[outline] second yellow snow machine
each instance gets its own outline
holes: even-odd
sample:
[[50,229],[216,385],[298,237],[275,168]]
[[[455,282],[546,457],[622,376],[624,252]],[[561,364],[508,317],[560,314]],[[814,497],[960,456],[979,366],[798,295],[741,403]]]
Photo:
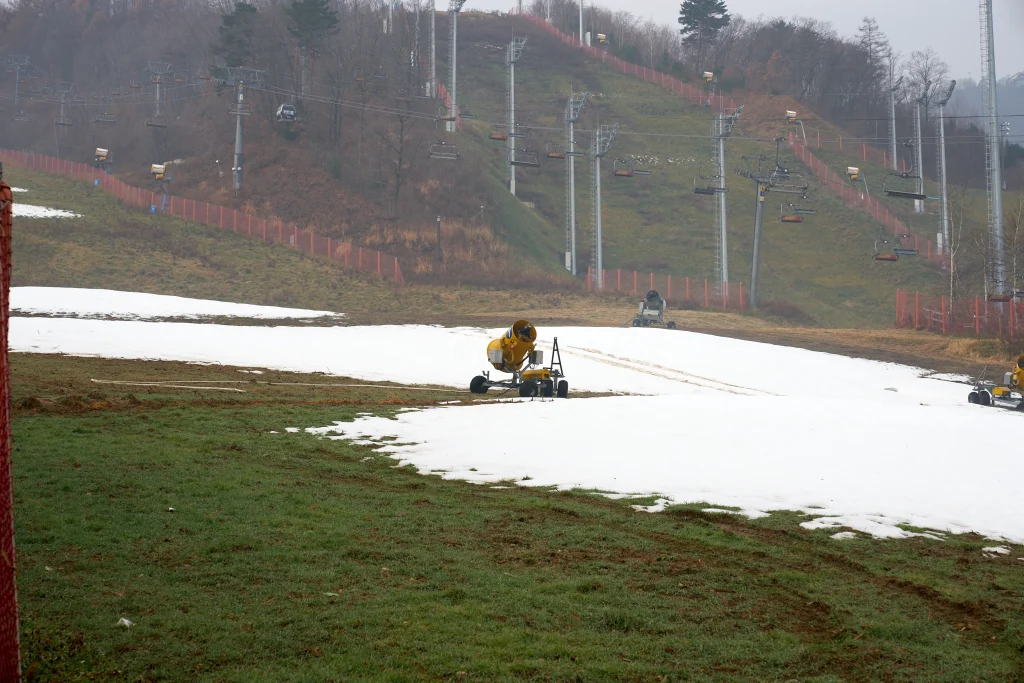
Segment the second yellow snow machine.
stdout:
[[550,366],[544,367],[543,351],[535,348],[537,336],[536,328],[527,320],[518,320],[501,336],[489,342],[487,349],[487,360],[495,370],[513,375],[510,379],[491,380],[489,370],[473,378],[470,384],[470,391],[475,394],[485,394],[491,387],[500,387],[508,390],[517,389],[520,396],[525,397],[538,396],[568,398],[568,383],[564,378],[557,337],[554,339]]

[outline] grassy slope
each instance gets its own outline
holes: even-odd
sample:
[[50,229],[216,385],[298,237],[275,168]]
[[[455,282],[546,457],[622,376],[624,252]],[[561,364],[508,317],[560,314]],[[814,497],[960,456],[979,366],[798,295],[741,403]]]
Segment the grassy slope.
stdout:
[[[523,22],[514,22],[515,33],[528,35],[529,42],[517,70],[517,119],[534,126],[556,129],[534,132],[529,143],[543,153],[546,142],[561,143],[561,114],[569,88],[584,88],[595,94],[581,128],[618,121],[624,130],[694,136],[687,138],[620,136],[609,156],[648,155],[661,159],[651,176],[629,180],[612,178],[608,168],[603,181],[606,268],[639,269],[702,278],[713,275],[715,245],[710,199],[693,195],[692,189],[699,162],[710,158],[710,113],[659,87],[617,73],[550,38]],[[766,211],[762,296],[792,301],[823,324],[835,326],[885,325],[891,316],[891,298],[897,285],[929,291],[940,287],[939,273],[919,263],[877,264],[870,259],[877,226],[866,216],[841,206],[830,193],[817,187],[813,192],[818,215],[801,226],[782,226],[775,217],[780,198],[770,197]],[[498,177],[503,177],[504,146],[487,139],[492,124],[504,122],[504,53],[486,46],[506,43],[512,22],[470,13],[460,18],[460,101],[469,105],[479,118],[468,123],[461,141],[470,154],[487,154],[490,168]],[[563,249],[564,162],[551,159],[539,170],[519,169],[519,198],[534,202],[553,227],[543,235],[543,248],[556,260]],[[731,280],[749,281],[754,187],[748,182],[730,175],[729,220]],[[576,190],[581,219],[580,258],[584,271],[589,260],[589,175],[584,162]],[[739,164],[740,154],[775,153],[770,145],[736,140],[728,145],[728,170]],[[761,135],[762,121],[750,123],[750,129]],[[682,163],[666,163],[669,156]]]
[[[1024,675],[1024,585],[1017,555],[984,560],[981,539],[836,542],[824,531],[803,531],[795,514],[777,514],[757,522],[707,514],[692,505],[656,515],[632,512],[625,501],[524,488],[492,489],[420,475],[360,446],[283,433],[285,427],[329,424],[365,412],[390,415],[399,403],[450,398],[388,389],[259,389],[229,397],[182,390],[156,395],[95,387],[88,378],[204,380],[240,377],[232,368],[17,355],[14,360],[16,514],[25,661],[31,672],[50,680],[537,680],[665,680],[665,676],[699,680],[1014,680]],[[122,616],[136,623],[130,630],[114,626]]]

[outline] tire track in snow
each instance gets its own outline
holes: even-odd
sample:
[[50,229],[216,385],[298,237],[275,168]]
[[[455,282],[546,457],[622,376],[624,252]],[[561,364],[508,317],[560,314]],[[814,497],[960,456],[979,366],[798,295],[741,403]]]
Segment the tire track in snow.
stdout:
[[649,362],[618,356],[593,349],[566,345],[565,349],[580,353],[584,357],[594,361],[646,374],[666,380],[688,384],[723,392],[747,396],[765,395],[772,396],[782,396],[775,393],[725,382]]

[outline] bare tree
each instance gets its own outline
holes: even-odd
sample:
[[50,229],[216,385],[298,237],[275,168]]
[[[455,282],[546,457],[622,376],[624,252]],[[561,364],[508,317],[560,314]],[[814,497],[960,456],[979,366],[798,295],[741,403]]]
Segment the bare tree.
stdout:
[[934,49],[930,47],[925,50],[912,52],[904,66],[906,74],[906,80],[909,88],[913,94],[912,99],[921,99],[924,105],[925,115],[927,120],[931,104],[940,90],[948,84],[949,68],[947,64],[940,59]]

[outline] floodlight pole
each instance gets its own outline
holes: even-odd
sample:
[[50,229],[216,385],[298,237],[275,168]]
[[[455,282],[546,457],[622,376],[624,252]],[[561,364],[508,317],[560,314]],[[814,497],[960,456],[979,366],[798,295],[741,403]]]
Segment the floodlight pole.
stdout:
[[995,55],[993,5],[992,0],[980,0],[981,26],[981,43],[983,62],[983,77],[981,81],[983,86],[986,126],[986,154],[989,214],[988,221],[991,240],[994,294],[999,295],[1009,294],[1015,287],[1007,287],[1003,227],[1001,142],[999,132],[997,98],[997,87]]

